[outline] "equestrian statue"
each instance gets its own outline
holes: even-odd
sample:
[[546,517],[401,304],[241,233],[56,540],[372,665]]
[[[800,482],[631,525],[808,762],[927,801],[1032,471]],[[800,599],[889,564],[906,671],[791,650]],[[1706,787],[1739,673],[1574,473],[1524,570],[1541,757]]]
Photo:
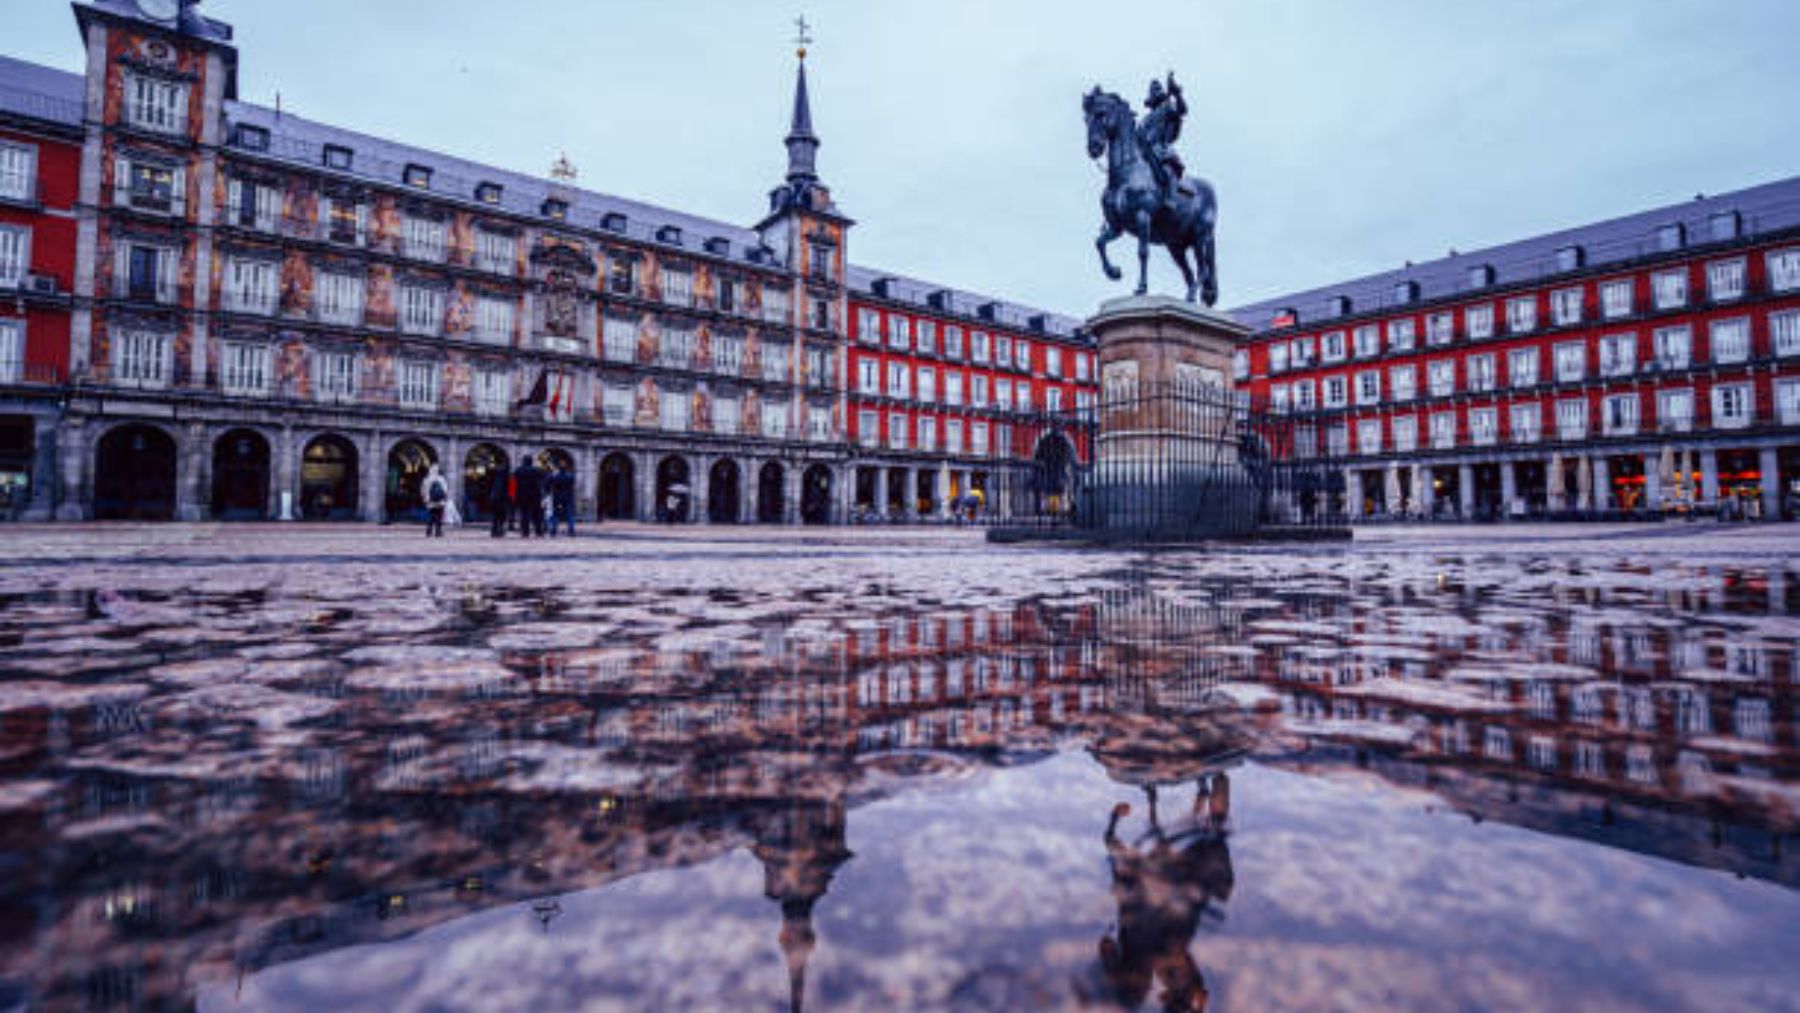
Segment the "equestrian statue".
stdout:
[[1206,181],[1186,175],[1180,157],[1173,149],[1187,110],[1184,96],[1171,71],[1164,81],[1151,81],[1143,119],[1140,123],[1128,101],[1097,86],[1083,98],[1089,158],[1107,157],[1107,185],[1101,199],[1104,225],[1095,243],[1105,274],[1116,281],[1122,273],[1107,257],[1107,246],[1125,233],[1137,238],[1140,273],[1136,294],[1146,293],[1149,245],[1164,245],[1180,268],[1187,285],[1187,301],[1193,302],[1197,294],[1211,307],[1218,298],[1213,236],[1217,213],[1214,191]]

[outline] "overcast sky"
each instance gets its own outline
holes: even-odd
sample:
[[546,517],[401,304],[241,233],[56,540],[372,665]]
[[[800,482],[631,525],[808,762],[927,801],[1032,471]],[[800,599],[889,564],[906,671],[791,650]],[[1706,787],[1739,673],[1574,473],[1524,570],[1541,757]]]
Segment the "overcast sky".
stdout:
[[[1085,156],[1079,96],[1096,82],[1140,102],[1149,78],[1173,69],[1192,107],[1179,147],[1191,171],[1210,179],[1220,196],[1221,305],[1228,307],[1442,255],[1800,173],[1800,1],[1622,0],[1615,2],[1344,2],[1340,0],[1176,0],[1139,4],[1078,0],[814,0],[803,7],[817,37],[808,62],[822,173],[844,212],[860,222],[850,238],[853,261],[1081,316],[1122,288],[1100,277],[1092,251],[1102,174]],[[794,0],[206,0],[203,10],[237,28],[241,96],[339,125],[540,175],[566,148],[587,187],[749,225],[780,176],[792,85]],[[4,0],[5,53],[75,70],[82,54],[65,0]],[[1175,292],[1179,276],[1158,253],[1151,284]]]

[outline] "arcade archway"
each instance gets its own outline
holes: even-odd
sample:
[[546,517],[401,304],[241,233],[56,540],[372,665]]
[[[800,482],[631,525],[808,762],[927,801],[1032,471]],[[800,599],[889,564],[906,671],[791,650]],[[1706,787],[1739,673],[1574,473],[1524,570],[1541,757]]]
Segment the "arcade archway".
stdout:
[[809,525],[822,525],[830,523],[831,517],[832,478],[830,470],[825,465],[813,465],[804,472],[802,478],[801,513],[802,522]]
[[300,509],[303,520],[354,520],[357,514],[359,488],[358,479],[359,455],[353,444],[343,437],[333,434],[317,436],[307,444],[303,452],[301,470]]
[[480,443],[470,448],[465,458],[463,474],[463,498],[462,511],[465,518],[472,522],[489,522],[493,515],[492,503],[496,485],[510,468],[510,459],[503,449],[491,443]]
[[715,462],[709,470],[707,516],[710,523],[721,524],[737,524],[740,518],[740,473],[737,464],[729,459],[722,459]]
[[615,452],[607,455],[601,462],[599,477],[598,510],[599,516],[606,519],[629,520],[635,516],[635,478],[633,462],[627,454]]
[[160,429],[150,425],[130,424],[117,427],[103,435],[96,448],[94,490],[94,518],[99,519],[170,520],[175,517],[177,478],[177,448],[174,439]]
[[691,518],[691,502],[690,471],[688,463],[684,458],[672,455],[661,460],[657,466],[655,489],[655,507],[658,519],[670,523],[683,523]]
[[234,429],[219,437],[214,443],[212,469],[211,512],[213,517],[222,520],[260,520],[267,518],[269,503],[270,451],[268,442],[261,434],[249,429]]
[[785,478],[784,469],[780,463],[772,461],[764,464],[758,473],[757,522],[767,524],[777,524],[783,521],[784,495],[783,483]]
[[420,491],[428,469],[439,460],[436,451],[420,440],[408,439],[399,442],[391,449],[388,456],[383,518],[389,522],[411,520],[423,521],[424,510]]

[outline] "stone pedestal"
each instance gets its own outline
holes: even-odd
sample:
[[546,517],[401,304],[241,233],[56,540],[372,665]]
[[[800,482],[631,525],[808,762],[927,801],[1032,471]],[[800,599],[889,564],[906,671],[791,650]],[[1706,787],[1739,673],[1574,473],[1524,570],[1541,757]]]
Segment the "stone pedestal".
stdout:
[[1238,454],[1238,417],[1232,379],[1233,355],[1249,329],[1220,313],[1170,297],[1136,296],[1107,301],[1086,324],[1099,343],[1100,405],[1093,492],[1088,508],[1100,533],[1122,537],[1176,540],[1237,536],[1249,533],[1257,523],[1260,491]]

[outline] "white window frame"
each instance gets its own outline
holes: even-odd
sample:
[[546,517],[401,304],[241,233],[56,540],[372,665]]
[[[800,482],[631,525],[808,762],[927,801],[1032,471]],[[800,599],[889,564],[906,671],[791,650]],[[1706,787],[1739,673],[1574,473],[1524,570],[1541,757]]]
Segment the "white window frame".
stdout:
[[1800,289],[1800,247],[1791,247],[1783,249],[1768,251],[1765,256],[1769,290],[1773,292],[1786,292]]
[[434,220],[425,216],[408,214],[404,216],[402,230],[404,255],[413,259],[442,263],[445,259],[447,244],[447,223],[441,220]]
[[609,313],[602,316],[602,350],[605,361],[623,363],[635,362],[637,357],[638,325],[633,319]]
[[410,408],[433,409],[439,406],[440,372],[439,363],[431,360],[408,360],[402,359],[397,370],[398,401],[401,405]]
[[662,276],[662,302],[668,305],[686,308],[692,306],[694,301],[694,271],[683,268],[664,268]]
[[1268,370],[1271,375],[1282,373],[1289,369],[1289,346],[1281,342],[1277,342],[1269,346],[1268,352],[1269,356]]
[[1322,388],[1322,403],[1325,408],[1342,408],[1348,406],[1349,384],[1347,376],[1343,374],[1336,374],[1324,378]]
[[155,242],[144,242],[130,240],[115,246],[115,297],[131,298],[130,285],[132,250],[138,247],[157,251],[157,266],[152,295],[152,301],[160,305],[170,305],[176,301],[180,251],[175,247]]
[[1403,402],[1414,400],[1417,395],[1417,375],[1416,366],[1412,364],[1390,367],[1389,379],[1392,401]]
[[1747,361],[1750,356],[1751,334],[1749,317],[1740,316],[1714,320],[1709,323],[1709,351],[1711,361],[1715,363],[1739,363]]
[[1693,360],[1692,327],[1687,324],[1658,328],[1653,334],[1655,357],[1658,368],[1664,371],[1683,370],[1689,368]]
[[1800,309],[1787,309],[1770,313],[1768,319],[1770,343],[1773,354],[1779,357],[1787,357],[1800,355]]
[[1465,333],[1470,340],[1481,340],[1491,338],[1494,333],[1494,315],[1492,303],[1482,303],[1465,307],[1463,311]]
[[1509,407],[1509,436],[1512,443],[1537,443],[1541,437],[1542,411],[1539,402],[1517,403]]
[[356,399],[360,381],[360,358],[355,352],[335,349],[323,349],[314,351],[314,393],[317,400],[329,402],[350,402]]
[[1708,295],[1712,303],[1740,300],[1745,295],[1747,270],[1745,257],[1734,257],[1708,262],[1707,267]]
[[1507,332],[1514,335],[1529,333],[1537,329],[1537,299],[1535,295],[1516,297],[1507,300]]
[[343,325],[359,325],[362,321],[366,282],[362,276],[340,272],[321,271],[315,276],[314,315],[320,322]]
[[113,385],[154,389],[167,387],[172,381],[173,368],[174,334],[166,332],[139,330],[118,330],[111,333],[112,377]]
[[1694,424],[1694,390],[1690,387],[1658,389],[1656,405],[1658,430],[1664,432],[1690,432]]
[[[234,176],[228,179],[226,223],[232,226],[268,233],[276,230],[282,197],[281,193],[277,188]],[[251,204],[249,220],[245,222],[243,212],[244,191],[247,186],[251,192]]]
[[271,259],[234,256],[227,257],[223,281],[223,308],[228,312],[261,315],[272,315],[279,305],[279,264]]
[[1587,366],[1587,352],[1586,341],[1578,341],[1557,343],[1553,348],[1555,379],[1557,383],[1579,382],[1586,378]]
[[1800,378],[1781,378],[1776,381],[1773,389],[1778,422],[1783,425],[1800,425]]
[[510,298],[484,294],[475,296],[475,306],[473,335],[478,341],[503,346],[511,346],[516,329],[517,304]]
[[1554,290],[1551,295],[1551,303],[1552,319],[1555,326],[1571,326],[1582,322],[1584,315],[1585,287],[1576,286]]
[[1491,392],[1498,387],[1498,371],[1495,353],[1483,353],[1469,356],[1465,360],[1466,386],[1468,391],[1475,393]]
[[26,343],[25,330],[25,320],[20,318],[0,318],[0,383],[17,383],[23,378]]
[[1635,308],[1635,278],[1609,280],[1599,286],[1602,315],[1604,319],[1617,319],[1630,316]]
[[903,412],[890,412],[887,419],[886,446],[890,449],[905,449],[909,446],[908,433],[908,416]]
[[1413,318],[1408,317],[1391,320],[1386,324],[1387,340],[1389,350],[1395,352],[1405,352],[1414,350],[1416,341],[1416,330]]
[[0,199],[22,203],[35,202],[37,194],[37,146],[8,139],[0,139]]
[[1602,400],[1603,434],[1609,436],[1635,435],[1639,430],[1641,419],[1641,400],[1638,393],[1632,392],[1608,394]]
[[0,288],[21,288],[32,265],[32,229],[27,226],[0,222]]
[[1418,416],[1409,414],[1392,417],[1392,446],[1396,453],[1409,453],[1418,450]]
[[396,286],[399,306],[400,330],[404,333],[425,336],[438,336],[442,331],[444,315],[444,290],[434,286],[402,283]]
[[[511,389],[512,373],[507,369],[491,367],[479,367],[473,371],[471,395],[475,414],[485,417],[504,417],[509,413],[511,406]],[[632,390],[628,387],[624,390],[629,398]]]
[[1442,397],[1454,395],[1456,389],[1456,360],[1452,358],[1441,358],[1427,362],[1427,375],[1428,391],[1431,397]]
[[1475,446],[1490,446],[1496,444],[1498,437],[1498,409],[1492,405],[1468,409],[1468,422],[1470,442]]
[[1346,341],[1345,332],[1338,330],[1324,333],[1321,337],[1321,362],[1328,363],[1343,362],[1347,357]]
[[[1514,388],[1535,387],[1540,381],[1541,352],[1536,345],[1513,349],[1508,352],[1508,385]],[[1526,363],[1528,368],[1521,369]]]
[[1558,439],[1565,441],[1586,439],[1588,427],[1588,403],[1585,397],[1560,399],[1556,403],[1557,433]]
[[1380,329],[1378,325],[1372,324],[1364,324],[1355,328],[1353,332],[1354,350],[1357,358],[1371,358],[1379,355],[1381,350]]
[[1430,434],[1432,448],[1438,450],[1454,449],[1456,442],[1456,414],[1454,410],[1433,412],[1429,419]]
[[1652,274],[1652,296],[1654,308],[1658,310],[1665,310],[1685,307],[1688,303],[1689,270],[1685,267],[1661,271]]
[[1442,346],[1450,344],[1454,339],[1455,316],[1453,312],[1445,311],[1430,314],[1427,318],[1426,337],[1428,346]]
[[880,413],[870,409],[863,409],[857,413],[857,443],[861,446],[868,448],[877,448],[880,444]]
[[129,71],[124,72],[122,121],[131,127],[165,135],[182,135],[188,131],[189,84]]
[[1754,386],[1747,382],[1718,384],[1712,387],[1713,428],[1732,429],[1749,427],[1754,415]]
[[512,277],[517,274],[517,236],[476,226],[474,266],[480,271]]
[[882,392],[880,362],[872,356],[866,356],[859,359],[857,364],[858,378],[858,393],[871,396],[880,396]]
[[907,350],[910,346],[910,331],[909,322],[907,318],[897,313],[889,312],[886,318],[886,337],[888,346],[893,349],[900,350]]
[[1361,406],[1370,406],[1380,404],[1381,400],[1382,375],[1380,370],[1366,370],[1358,373],[1356,379],[1356,405]]
[[1599,342],[1600,376],[1609,378],[1633,376],[1637,370],[1638,335],[1634,332],[1601,335]]

